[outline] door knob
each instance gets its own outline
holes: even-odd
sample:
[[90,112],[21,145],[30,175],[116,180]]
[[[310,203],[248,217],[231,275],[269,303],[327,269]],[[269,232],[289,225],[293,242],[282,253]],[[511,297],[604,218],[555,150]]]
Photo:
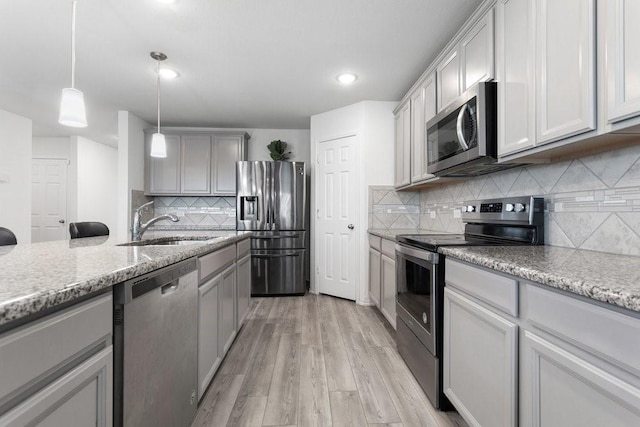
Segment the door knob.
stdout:
[[349,224],[348,227],[348,229],[352,230],[354,229],[354,225],[353,224]]
[[64,219],[60,219],[58,222],[61,224],[64,224],[65,222],[65,220]]

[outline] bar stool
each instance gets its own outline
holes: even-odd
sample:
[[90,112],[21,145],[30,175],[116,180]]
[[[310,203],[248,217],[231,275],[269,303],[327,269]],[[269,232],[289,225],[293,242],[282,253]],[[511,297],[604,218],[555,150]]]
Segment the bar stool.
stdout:
[[69,229],[71,239],[99,236],[109,236],[109,229],[104,223],[98,222],[76,222],[74,223],[69,223]]
[[6,228],[2,227],[0,227],[0,246],[10,245],[14,245],[17,244],[17,240],[15,234],[10,230]]

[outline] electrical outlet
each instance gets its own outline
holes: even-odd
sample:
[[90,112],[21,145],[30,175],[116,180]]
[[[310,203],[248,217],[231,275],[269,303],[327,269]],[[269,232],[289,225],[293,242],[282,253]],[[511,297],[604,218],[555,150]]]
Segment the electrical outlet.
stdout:
[[430,211],[430,217],[431,219],[435,219],[436,217],[436,212],[432,211],[431,213]]
[[453,217],[456,218],[461,218],[461,210],[459,209],[454,209],[453,212]]

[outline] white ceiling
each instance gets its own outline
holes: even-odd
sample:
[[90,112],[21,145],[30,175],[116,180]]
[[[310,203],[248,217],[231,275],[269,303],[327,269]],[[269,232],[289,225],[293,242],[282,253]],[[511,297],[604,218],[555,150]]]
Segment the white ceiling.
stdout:
[[[174,5],[164,5],[155,0],[79,0],[77,12],[77,44],[76,87],[85,93],[89,126],[81,131],[56,124],[60,90],[70,85],[70,42],[71,0],[3,0],[0,5],[1,52],[0,63],[0,108],[33,119],[35,136],[82,135],[104,143],[116,144],[117,110],[127,110],[151,123],[156,121],[155,80],[155,63],[149,56],[150,51],[157,50],[169,55],[165,65],[181,73],[178,79],[162,82],[162,125],[264,128],[309,128],[309,116],[363,100],[398,101],[479,4],[479,0],[178,0]],[[340,86],[334,78],[342,71],[354,71],[360,78],[351,87]]]

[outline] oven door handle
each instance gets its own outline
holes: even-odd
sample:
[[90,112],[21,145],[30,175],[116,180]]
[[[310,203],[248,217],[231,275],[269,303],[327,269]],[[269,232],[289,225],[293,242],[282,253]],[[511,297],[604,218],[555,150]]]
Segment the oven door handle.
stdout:
[[439,256],[437,253],[425,250],[421,250],[408,247],[400,244],[396,244],[395,249],[397,253],[408,255],[428,262],[432,264],[438,264],[439,260]]

